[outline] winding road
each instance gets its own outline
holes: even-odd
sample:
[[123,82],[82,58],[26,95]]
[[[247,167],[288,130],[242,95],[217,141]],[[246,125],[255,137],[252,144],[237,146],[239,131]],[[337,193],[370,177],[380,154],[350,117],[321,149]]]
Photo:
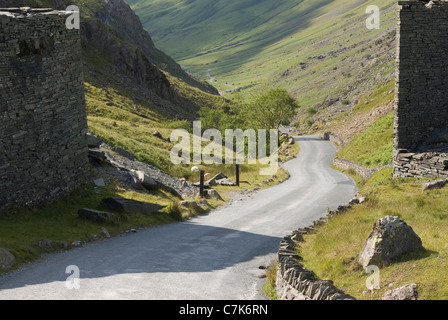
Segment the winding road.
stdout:
[[[0,278],[0,299],[74,299],[87,300],[91,299],[204,300],[239,300],[262,299],[261,286],[263,282],[261,266],[268,266],[274,261],[282,237],[301,227],[309,226],[315,220],[325,216],[328,208],[333,209],[348,202],[356,192],[356,184],[344,174],[330,168],[336,149],[332,143],[312,137],[296,137],[301,149],[299,157],[283,165],[291,174],[290,179],[279,185],[259,191],[252,199],[236,202],[190,221],[146,229],[137,233],[89,244],[82,248],[48,256],[44,259]],[[79,267],[79,288],[71,289],[66,285],[70,273],[66,273],[66,268],[72,265]]]

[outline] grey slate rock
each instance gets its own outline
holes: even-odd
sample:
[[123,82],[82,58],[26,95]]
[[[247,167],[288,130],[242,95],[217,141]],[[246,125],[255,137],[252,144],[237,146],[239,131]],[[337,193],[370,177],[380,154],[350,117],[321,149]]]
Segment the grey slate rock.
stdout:
[[395,260],[405,254],[421,250],[424,250],[420,237],[415,233],[411,227],[397,217],[387,216],[380,219],[376,222],[372,231],[365,243],[363,248],[358,257],[358,262],[365,268],[370,265],[375,265],[379,267],[390,264]]
[[137,171],[136,170],[135,175],[137,181],[136,182],[141,184],[145,189],[150,190],[156,190],[158,187],[158,185],[156,181],[151,177],[143,171]]
[[87,133],[87,143],[89,148],[99,148],[100,146],[104,141],[104,140],[89,133]]
[[117,221],[118,219],[116,215],[112,213],[95,210],[86,208],[82,208],[78,210],[78,215],[80,218],[95,222],[104,223],[110,222],[113,221]]
[[0,248],[0,270],[3,269],[7,269],[11,267],[16,263],[16,259],[14,255],[8,250],[3,248]]
[[102,204],[109,209],[114,211],[126,213],[131,214],[150,214],[159,211],[165,207],[165,206],[157,204],[128,199],[120,197],[116,197],[114,198],[107,198],[102,200]]
[[412,283],[399,288],[387,291],[382,297],[381,299],[384,300],[417,300],[418,296],[417,287],[418,289],[417,284],[413,283]]
[[136,159],[134,154],[128,151],[123,149],[120,147],[115,147],[111,149],[113,151],[124,157],[125,157],[130,160],[135,161]]
[[51,240],[46,239],[38,242],[37,244],[42,250],[49,251],[53,250],[53,244]]

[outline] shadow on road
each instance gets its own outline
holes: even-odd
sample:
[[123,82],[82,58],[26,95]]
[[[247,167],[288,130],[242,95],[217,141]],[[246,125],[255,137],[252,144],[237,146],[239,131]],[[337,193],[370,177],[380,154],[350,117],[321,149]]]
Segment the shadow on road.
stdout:
[[130,273],[166,273],[189,272],[211,272],[217,270],[221,270],[252,259],[258,256],[263,256],[277,252],[281,238],[268,236],[224,228],[203,225],[187,222],[152,228],[131,235],[89,244],[83,248],[75,249],[59,254],[50,255],[44,260],[0,278],[0,297],[2,290],[61,281],[65,281],[71,275],[65,271],[67,267],[73,265],[80,269],[80,279],[108,277],[115,275]]

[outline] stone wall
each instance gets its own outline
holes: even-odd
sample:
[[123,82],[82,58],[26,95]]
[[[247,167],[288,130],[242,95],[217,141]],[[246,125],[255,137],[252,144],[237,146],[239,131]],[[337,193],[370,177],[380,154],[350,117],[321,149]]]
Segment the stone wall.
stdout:
[[279,300],[354,300],[353,297],[336,288],[331,280],[318,280],[313,272],[303,267],[299,262],[301,258],[296,251],[297,242],[302,241],[303,234],[314,230],[314,226],[297,230],[290,236],[286,236],[281,243],[278,253],[278,263],[276,281],[276,289]]
[[0,117],[1,121],[0,134],[0,210],[36,205],[54,200],[71,192],[86,180],[88,170],[87,125],[81,55],[81,47],[79,30],[66,28],[67,13],[42,9],[32,9],[0,9]]
[[396,85],[394,135],[394,176],[438,177],[448,175],[448,95],[446,91],[448,84],[448,5],[447,1],[431,1],[426,4],[422,1],[400,1],[398,7]]
[[367,168],[344,159],[335,158],[333,161],[333,165],[338,168],[340,169],[350,171],[348,170],[353,170],[357,175],[361,176],[364,181],[366,181],[375,173],[380,170],[384,168]]

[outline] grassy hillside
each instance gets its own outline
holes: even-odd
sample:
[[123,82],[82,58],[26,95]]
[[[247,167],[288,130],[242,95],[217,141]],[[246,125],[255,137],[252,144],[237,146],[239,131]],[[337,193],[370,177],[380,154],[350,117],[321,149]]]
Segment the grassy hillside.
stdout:
[[[321,0],[283,1],[208,1],[202,0],[182,1],[126,0],[140,17],[144,26],[151,33],[156,44],[171,55],[188,70],[211,82],[221,91],[236,88],[250,88],[261,83],[286,88],[298,98],[306,108],[323,102],[328,96],[352,103],[358,95],[375,89],[385,84],[393,77],[395,29],[396,14],[395,9],[396,1],[386,0],[381,2],[357,0],[341,0],[325,1]],[[367,30],[365,9],[370,4],[379,5],[381,10],[381,30]]]
[[[386,169],[377,173],[360,191],[368,198],[366,202],[353,208],[346,213],[333,218],[316,233],[306,236],[305,241],[298,249],[303,259],[302,263],[308,268],[314,271],[319,278],[326,279],[332,279],[337,287],[342,288],[347,293],[361,300],[379,299],[387,290],[394,289],[415,282],[418,286],[419,300],[446,300],[448,296],[448,279],[445,271],[448,266],[448,253],[446,244],[448,240],[447,207],[446,198],[448,194],[448,188],[422,192],[422,184],[417,180],[410,179],[396,180],[392,179],[391,169]],[[380,269],[380,289],[371,291],[366,289],[366,281],[369,276],[356,260],[374,224],[378,219],[387,215],[398,216],[412,227],[422,240],[425,251],[407,255],[398,261]]]

